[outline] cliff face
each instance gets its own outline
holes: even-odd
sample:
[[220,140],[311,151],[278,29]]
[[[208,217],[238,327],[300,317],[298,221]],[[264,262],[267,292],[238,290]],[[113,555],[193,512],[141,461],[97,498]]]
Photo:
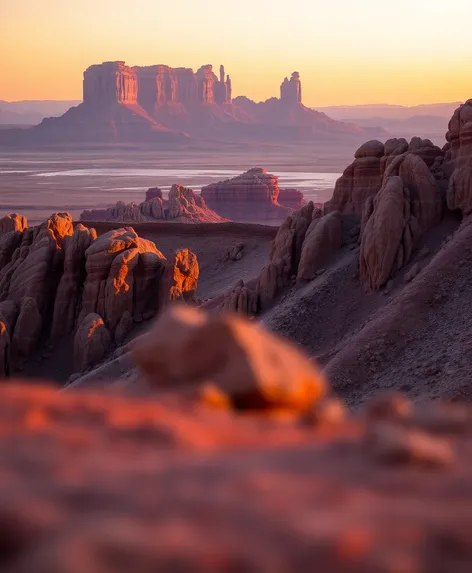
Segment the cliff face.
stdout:
[[107,62],[92,66],[85,71],[83,88],[84,100],[85,104],[119,104],[134,105],[139,104],[147,113],[151,114],[158,108],[167,104],[222,104],[231,103],[231,81],[228,75],[225,80],[224,66],[220,66],[220,79],[215,75],[211,65],[204,65],[195,73],[190,68],[173,68],[163,65],[127,67],[123,62]]
[[277,176],[267,173],[264,169],[256,167],[238,176],[228,180],[214,183],[202,188],[201,195],[208,207],[223,217],[236,221],[262,223],[273,223],[278,224],[285,219],[292,209],[278,203],[280,190]]
[[85,104],[100,104],[105,105],[115,103],[133,105],[137,103],[138,93],[138,81],[136,72],[131,68],[126,66],[124,62],[106,62],[99,65],[94,65],[90,67],[84,72],[83,87],[83,99]]

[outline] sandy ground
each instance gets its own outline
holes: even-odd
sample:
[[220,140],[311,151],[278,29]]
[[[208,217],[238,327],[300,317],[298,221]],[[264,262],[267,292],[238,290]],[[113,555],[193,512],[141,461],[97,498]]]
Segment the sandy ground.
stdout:
[[[472,442],[469,424],[458,431],[444,430],[421,438],[417,458],[388,458],[369,446],[368,436],[378,427],[355,420],[319,426],[302,425],[299,420],[212,411],[178,398],[147,394],[141,397],[104,393],[60,392],[41,387],[30,389],[23,382],[16,386],[3,385],[0,389],[0,521],[2,525],[0,571],[7,573],[155,573],[284,573],[317,571],[332,573],[469,573],[472,562],[471,538],[472,524]],[[427,459],[442,449],[450,453],[449,464],[429,465]],[[402,433],[401,426],[388,426]]]

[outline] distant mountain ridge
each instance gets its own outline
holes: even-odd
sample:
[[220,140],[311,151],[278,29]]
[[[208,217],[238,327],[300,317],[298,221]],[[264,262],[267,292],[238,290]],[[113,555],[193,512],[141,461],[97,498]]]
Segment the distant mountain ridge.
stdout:
[[317,108],[316,109],[325,113],[339,121],[355,123],[366,128],[377,126],[381,127],[393,135],[411,137],[419,134],[422,138],[429,138],[433,140],[443,140],[444,134],[447,130],[450,117],[461,104],[457,102],[445,103],[425,104],[414,106],[406,106],[382,104],[351,106],[336,106]]
[[55,117],[64,114],[68,109],[81,103],[80,100],[28,100],[8,102],[0,99],[0,124],[35,125],[39,123],[46,117]]

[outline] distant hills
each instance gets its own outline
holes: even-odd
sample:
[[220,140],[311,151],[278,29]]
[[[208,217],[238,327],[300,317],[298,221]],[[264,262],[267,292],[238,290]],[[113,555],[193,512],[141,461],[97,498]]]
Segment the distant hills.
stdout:
[[0,100],[0,124],[7,125],[35,125],[39,123],[46,117],[56,117],[65,113],[68,109],[81,103],[77,100],[63,101],[57,100],[29,100],[10,102]]
[[362,105],[354,106],[335,106],[315,108],[320,111],[339,121],[352,122],[364,127],[380,126],[392,134],[407,137],[416,135],[433,139],[443,139],[446,132],[449,120],[456,109],[460,106],[462,102],[428,104],[413,106],[406,106],[383,104]]

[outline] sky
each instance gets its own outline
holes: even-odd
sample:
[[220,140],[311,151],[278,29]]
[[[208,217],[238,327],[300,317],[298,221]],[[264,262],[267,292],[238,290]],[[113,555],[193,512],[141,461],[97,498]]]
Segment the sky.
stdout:
[[279,95],[280,82],[295,70],[301,74],[304,104],[312,107],[382,103],[409,105],[440,102],[463,101],[472,97],[472,42],[470,38],[470,22],[472,18],[472,0],[241,0],[0,0],[0,51],[1,57],[0,100],[47,99],[81,99],[83,70],[91,64],[114,60],[124,60],[129,65],[167,64],[171,66],[196,68],[211,62],[217,70],[222,62],[232,79],[233,95],[245,95],[257,101]]

